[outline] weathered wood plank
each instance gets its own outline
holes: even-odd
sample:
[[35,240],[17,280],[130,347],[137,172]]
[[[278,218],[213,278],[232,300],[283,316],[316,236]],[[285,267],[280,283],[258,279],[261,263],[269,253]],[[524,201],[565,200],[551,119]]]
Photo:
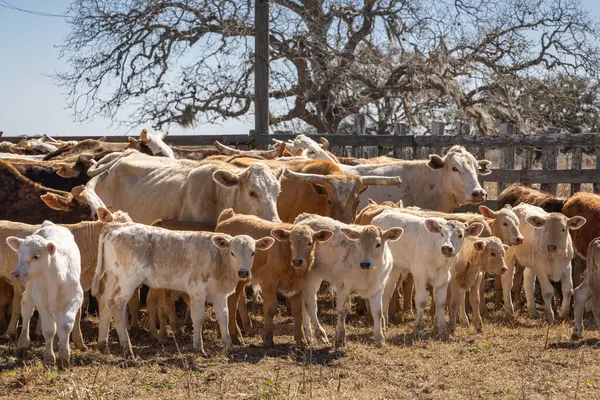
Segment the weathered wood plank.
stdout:
[[269,21],[270,14],[269,10],[270,0],[255,0],[255,49],[254,66],[255,94],[255,132],[265,134],[269,132],[269,60],[270,56]]
[[464,213],[466,212],[479,213],[479,206],[484,205],[493,210],[497,210],[498,206],[498,201],[496,200],[487,200],[480,204],[466,204],[459,207],[453,210],[454,213]]
[[[431,134],[432,136],[441,137],[444,135],[445,123],[442,121],[433,121],[432,124],[432,129]],[[432,154],[437,154],[442,155],[442,147],[438,145],[434,145],[431,149]],[[429,155],[424,154],[423,157],[424,158]]]
[[[574,170],[581,170],[582,168],[583,156],[583,152],[581,147],[576,147],[573,151],[572,165],[571,169]],[[575,194],[576,192],[580,191],[581,187],[581,183],[572,183],[571,186],[571,195]]]
[[[500,164],[500,169],[513,170],[515,166],[514,163],[515,147],[513,146],[504,148],[501,153]],[[500,125],[500,136],[507,136],[516,134],[516,129],[515,125],[511,124],[504,123]],[[508,187],[511,182],[501,181],[498,184],[498,193],[500,193]]]
[[[597,146],[595,150],[596,154],[596,166],[595,164],[596,171],[600,171],[600,146]],[[593,189],[594,193],[599,194],[600,194],[600,182],[594,182],[593,187]]]
[[540,183],[545,184],[572,183],[598,183],[600,189],[600,170],[593,169],[573,170],[505,170],[493,169],[490,175],[479,176],[480,181],[487,182],[520,182],[526,184]]
[[[357,114],[355,117],[355,124],[353,133],[352,137],[357,138],[364,137],[368,137],[364,134],[366,134],[366,118],[364,114]],[[364,155],[363,147],[364,145],[358,143],[356,144],[352,144],[352,156],[358,158],[362,158],[366,155]],[[341,145],[350,145],[347,143],[343,143],[342,141]],[[378,138],[377,136],[367,136],[369,137]],[[371,144],[372,145],[379,145],[379,143]]]
[[[165,138],[165,143],[176,146],[213,146],[215,139],[225,144],[240,145],[248,145],[254,143],[253,136],[245,134],[238,134],[234,135],[170,135]],[[93,139],[97,140],[101,138],[100,136],[53,136],[54,139],[66,141],[75,140],[79,141],[87,139]],[[127,136],[106,136],[106,142],[116,143],[120,142],[127,143]],[[2,139],[9,142],[16,143],[24,137],[13,137],[3,137]],[[265,143],[265,145],[273,143],[270,141]],[[134,133],[130,136],[136,136]]]
[[[553,147],[551,148],[545,148],[542,153],[542,167],[544,171],[555,170],[557,166],[557,160],[559,152],[559,147]],[[555,183],[543,182],[540,189],[545,192],[555,195],[557,194],[557,184]]]

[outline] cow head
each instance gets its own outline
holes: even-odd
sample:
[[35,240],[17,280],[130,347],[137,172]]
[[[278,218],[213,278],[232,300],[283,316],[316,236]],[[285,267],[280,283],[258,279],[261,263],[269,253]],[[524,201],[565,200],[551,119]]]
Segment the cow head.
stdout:
[[479,210],[484,217],[494,220],[493,229],[493,234],[502,240],[503,243],[509,245],[519,245],[523,243],[524,239],[519,229],[519,220],[517,215],[515,214],[510,205],[507,205],[498,211],[494,211],[485,206],[479,206]]
[[129,142],[127,148],[132,148],[147,154],[158,156],[161,155],[170,158],[175,158],[173,150],[164,142],[164,138],[168,135],[168,132],[157,132],[153,134],[149,134],[146,129],[142,129],[139,140],[131,137],[128,138]]
[[345,235],[348,240],[355,241],[359,243],[361,251],[361,257],[357,260],[361,269],[366,270],[371,270],[379,266],[383,256],[387,240],[393,241],[397,240],[403,235],[403,228],[391,228],[383,232],[378,226],[368,225],[363,227],[355,226],[348,228],[342,228],[341,232]]
[[490,163],[488,160],[481,160],[477,161],[473,155],[460,146],[452,146],[444,157],[434,154],[430,156],[429,167],[440,171],[444,175],[441,179],[445,187],[454,197],[460,204],[469,203],[480,203],[487,199],[487,193],[480,184],[477,177],[478,173],[484,176],[492,172],[487,168]]
[[[302,156],[314,160],[328,161],[337,164],[338,160],[332,154],[327,151],[329,146],[328,141],[322,139],[322,144],[317,143],[312,139],[304,135],[298,135],[293,141],[289,141],[285,143],[287,150],[294,156]],[[275,141],[276,145],[282,143],[281,141]]]
[[478,254],[477,257],[477,261],[482,267],[483,271],[487,273],[501,275],[507,271],[507,267],[504,261],[504,257],[508,246],[502,243],[500,239],[492,236],[493,237],[483,238],[479,239],[473,242],[473,247]]
[[251,266],[254,260],[255,252],[257,250],[263,251],[267,250],[274,244],[275,240],[270,237],[265,237],[259,240],[255,240],[249,236],[245,235],[232,236],[223,234],[217,234],[212,236],[212,241],[215,246],[221,250],[223,259],[228,265],[235,268],[239,279],[250,279]]
[[80,154],[76,162],[74,163],[57,163],[55,166],[55,170],[56,174],[64,178],[74,178],[79,177],[83,172],[83,176],[87,177],[87,171],[91,166],[96,164],[96,162],[91,154]]
[[441,235],[442,239],[439,243],[441,244],[440,249],[441,253],[447,257],[455,257],[461,249],[464,241],[465,236],[479,236],[484,228],[483,224],[476,222],[471,223],[468,227],[463,223],[458,221],[449,221],[439,218],[427,218],[424,222],[427,230],[432,234],[437,235]]
[[73,195],[72,193],[62,194],[49,192],[40,196],[40,197],[47,206],[55,210],[65,212],[71,214],[68,220],[79,221],[88,221],[93,219],[93,211],[86,198],[80,195]]
[[569,240],[569,230],[574,230],[578,229],[586,223],[586,219],[580,216],[576,216],[569,218],[560,213],[552,213],[545,215],[531,215],[526,218],[526,222],[533,227],[537,229],[543,229],[545,234],[547,249],[549,253],[563,254],[565,253]]
[[325,229],[314,232],[309,226],[297,225],[292,230],[288,230],[281,228],[271,230],[271,234],[277,241],[289,241],[291,256],[289,265],[295,269],[308,268],[313,264],[315,245],[317,241],[323,243],[328,241],[334,233]]
[[231,190],[231,207],[237,213],[252,215],[274,222],[281,222],[277,212],[277,198],[281,190],[281,179],[284,172],[283,168],[273,171],[263,163],[257,163],[237,173],[224,169],[219,169],[213,173],[213,180],[220,185]]
[[49,267],[51,257],[56,253],[56,246],[53,242],[48,240],[41,236],[33,234],[23,239],[11,236],[5,240],[11,249],[18,253],[18,261],[17,265],[11,273],[11,278],[15,280],[20,280],[25,281],[30,277],[41,273]]
[[390,186],[397,185],[401,182],[399,177],[387,177],[348,175],[341,174],[331,175],[327,175],[300,173],[287,170],[284,174],[287,178],[311,184],[313,189],[322,199],[324,207],[319,214],[330,217],[344,223],[349,223],[354,220],[359,202],[359,195],[366,190],[369,185],[377,185]]

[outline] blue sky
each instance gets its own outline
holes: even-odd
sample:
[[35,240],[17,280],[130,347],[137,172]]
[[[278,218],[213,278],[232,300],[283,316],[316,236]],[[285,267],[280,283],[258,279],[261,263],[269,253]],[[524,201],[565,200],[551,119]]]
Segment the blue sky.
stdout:
[[[4,135],[36,135],[44,133],[57,136],[64,135],[128,135],[128,128],[124,127],[112,126],[109,120],[96,117],[92,122],[83,124],[74,122],[62,92],[48,75],[57,70],[63,70],[67,67],[64,62],[58,59],[58,50],[55,46],[61,44],[69,29],[67,22],[63,18],[40,17],[0,7],[0,49],[2,53],[0,60],[0,131],[4,131]],[[173,134],[205,134],[246,133],[253,128],[253,119],[250,115],[245,121],[227,121],[220,125],[204,125],[189,129],[183,129],[173,125],[167,129]],[[11,4],[26,9],[58,14],[64,14],[71,0],[6,0]],[[590,11],[596,19],[600,21],[600,0],[582,0],[584,7]]]

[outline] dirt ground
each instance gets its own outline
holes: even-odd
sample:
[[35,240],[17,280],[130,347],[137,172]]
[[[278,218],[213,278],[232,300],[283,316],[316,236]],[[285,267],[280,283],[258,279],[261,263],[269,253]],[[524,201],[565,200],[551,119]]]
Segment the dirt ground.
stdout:
[[[43,345],[37,340],[24,359],[13,358],[14,343],[0,342],[0,398],[118,399],[123,398],[236,398],[269,399],[273,398],[430,399],[600,399],[600,349],[599,334],[590,318],[585,321],[584,340],[571,342],[572,320],[548,326],[539,320],[531,320],[522,314],[511,324],[496,310],[484,323],[484,333],[478,335],[471,327],[458,327],[451,342],[440,342],[429,326],[425,338],[414,340],[412,334],[413,315],[407,316],[404,322],[392,325],[388,331],[386,348],[375,348],[372,344],[372,328],[368,318],[351,314],[347,324],[348,346],[341,351],[321,344],[304,351],[293,345],[292,323],[283,306],[276,320],[276,346],[271,349],[262,348],[259,335],[246,338],[247,345],[227,356],[216,333],[215,315],[208,311],[204,332],[207,359],[192,352],[190,330],[176,341],[171,334],[168,345],[161,345],[149,338],[147,330],[139,330],[133,338],[136,361],[122,359],[115,332],[111,333],[111,355],[104,355],[93,349],[97,334],[97,318],[89,315],[83,323],[85,339],[90,348],[87,352],[74,351],[72,369],[45,368],[42,363]],[[331,300],[325,298],[320,303],[320,317],[331,339],[334,332],[334,317]],[[255,307],[251,307],[255,328],[262,328],[262,313]]]

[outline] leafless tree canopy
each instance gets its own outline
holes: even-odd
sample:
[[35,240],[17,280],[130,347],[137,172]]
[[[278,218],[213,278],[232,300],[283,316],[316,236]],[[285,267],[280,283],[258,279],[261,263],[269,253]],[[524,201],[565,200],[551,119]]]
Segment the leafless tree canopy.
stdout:
[[[569,77],[586,76],[593,82],[599,70],[598,28],[576,0],[271,0],[271,124],[299,123],[308,125],[319,132],[333,132],[349,116],[360,111],[370,112],[382,127],[398,119],[415,125],[439,113],[473,122],[483,133],[493,132],[499,120],[538,127],[544,120],[526,112],[521,100],[534,82],[559,75]],[[85,120],[97,114],[114,118],[124,104],[134,104],[136,111],[128,120],[133,124],[152,122],[157,128],[170,122],[188,126],[196,123],[240,116],[250,112],[253,100],[254,2],[238,0],[75,0],[71,7],[71,31],[61,51],[71,68],[57,77],[68,93],[77,117]]]

